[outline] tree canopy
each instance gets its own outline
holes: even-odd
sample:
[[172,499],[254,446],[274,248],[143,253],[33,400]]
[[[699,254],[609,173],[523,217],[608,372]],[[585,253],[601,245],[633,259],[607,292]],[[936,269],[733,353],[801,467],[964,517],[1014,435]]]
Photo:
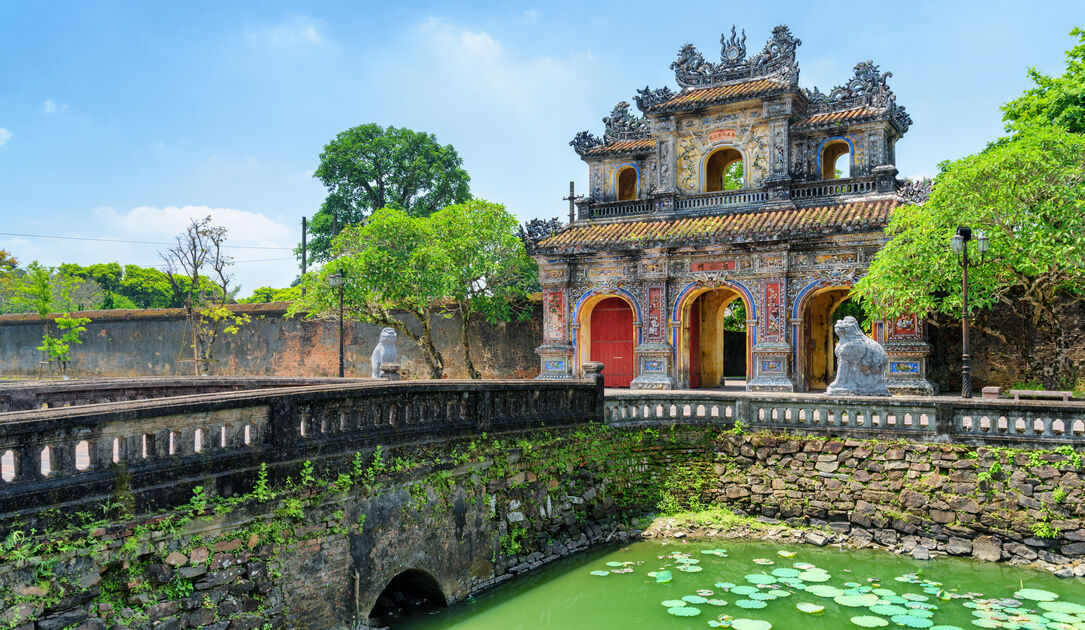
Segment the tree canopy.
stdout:
[[1016,132],[1031,126],[1055,126],[1073,133],[1085,133],[1085,30],[1076,27],[1070,34],[1078,38],[1078,43],[1067,52],[1067,69],[1063,75],[1051,78],[1032,67],[1027,73],[1034,85],[1019,97],[1002,106],[1007,131]]
[[411,216],[426,216],[448,205],[465,202],[470,199],[469,176],[462,166],[462,160],[452,145],[441,145],[433,134],[392,126],[385,128],[372,123],[345,130],[324,147],[315,176],[327,187],[328,195],[309,225],[310,240],[308,247],[312,261],[329,260],[334,224],[341,230],[348,226],[360,223],[375,210],[387,207],[400,210]]
[[364,224],[348,227],[335,238],[332,251],[334,258],[317,271],[306,274],[301,285],[307,293],[291,306],[290,313],[306,313],[309,317],[338,318],[338,289],[330,287],[328,276],[340,272],[344,273],[343,297],[345,316],[392,328],[417,344],[430,369],[430,378],[442,378],[445,366],[444,358],[433,341],[431,321],[458,312],[462,317],[461,339],[470,376],[479,377],[470,360],[469,329],[476,316],[492,322],[514,319],[529,313],[519,300],[525,296],[528,281],[536,270],[519,237],[516,220],[499,204],[475,200],[447,207],[428,217],[417,217],[393,208],[378,209]]

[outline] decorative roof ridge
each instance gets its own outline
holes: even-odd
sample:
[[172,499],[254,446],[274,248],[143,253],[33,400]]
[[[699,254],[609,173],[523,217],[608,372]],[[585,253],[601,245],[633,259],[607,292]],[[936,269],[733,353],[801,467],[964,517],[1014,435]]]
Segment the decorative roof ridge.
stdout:
[[650,139],[648,120],[642,116],[636,116],[630,112],[630,104],[625,101],[619,101],[612,110],[609,116],[602,118],[605,128],[604,135],[602,140],[587,131],[580,131],[570,143],[576,152],[583,156],[591,150],[601,145],[611,145],[621,141]]
[[853,68],[854,76],[842,86],[837,86],[828,94],[822,93],[815,87],[813,91],[805,89],[802,92],[808,102],[806,112],[808,117],[823,113],[831,113],[853,109],[864,106],[879,108],[889,114],[889,118],[904,134],[912,123],[912,119],[906,112],[904,107],[896,105],[896,96],[887,84],[887,79],[892,76],[891,72],[880,72],[879,66],[871,60],[858,62]]
[[683,45],[671,67],[675,72],[676,82],[682,87],[711,87],[756,78],[779,77],[792,85],[797,84],[799,71],[795,50],[802,42],[793,36],[785,24],[774,28],[771,35],[762,52],[746,59],[746,35],[744,29],[740,38],[736,33],[736,27],[732,26],[730,39],[724,33],[721,37],[721,61],[717,64],[707,62],[692,43]]

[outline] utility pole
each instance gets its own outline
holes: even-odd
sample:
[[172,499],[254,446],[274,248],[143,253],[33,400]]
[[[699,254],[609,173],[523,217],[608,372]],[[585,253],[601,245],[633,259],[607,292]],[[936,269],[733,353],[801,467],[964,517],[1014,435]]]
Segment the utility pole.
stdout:
[[569,196],[562,200],[568,200],[569,204],[569,224],[573,223],[575,219],[575,198],[574,182],[570,180],[569,187]]
[[[307,271],[307,252],[306,248],[307,230],[307,218],[302,216],[301,250],[301,272],[303,277]],[[301,296],[305,295],[304,286],[301,290]]]

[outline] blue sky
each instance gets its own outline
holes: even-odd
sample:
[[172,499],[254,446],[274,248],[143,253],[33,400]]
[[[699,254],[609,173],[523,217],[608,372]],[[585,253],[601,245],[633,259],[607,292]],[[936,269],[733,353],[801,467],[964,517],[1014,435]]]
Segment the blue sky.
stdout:
[[[230,230],[232,244],[250,247],[294,247],[302,216],[313,214],[325,193],[312,174],[323,146],[344,128],[370,122],[429,131],[459,151],[470,174],[474,195],[504,203],[521,218],[564,216],[568,180],[584,190],[588,173],[567,143],[582,128],[601,134],[601,117],[644,85],[676,87],[669,66],[683,42],[693,42],[709,59],[718,56],[720,33],[735,25],[746,30],[749,50],[758,51],[774,26],[785,22],[803,42],[799,50],[802,86],[827,90],[849,79],[854,63],[868,58],[894,74],[889,83],[916,123],[898,146],[898,166],[903,176],[933,175],[939,162],[973,153],[1002,132],[999,105],[1027,88],[1026,68],[1061,74],[1071,28],[1085,25],[1083,0],[1017,2],[732,2],[365,3],[359,2],[48,2],[0,0],[0,232],[60,235],[160,242],[181,231],[189,216],[211,215]],[[160,246],[0,236],[0,245],[22,261],[157,264]],[[243,296],[260,285],[286,286],[298,272],[288,250],[235,249]]]

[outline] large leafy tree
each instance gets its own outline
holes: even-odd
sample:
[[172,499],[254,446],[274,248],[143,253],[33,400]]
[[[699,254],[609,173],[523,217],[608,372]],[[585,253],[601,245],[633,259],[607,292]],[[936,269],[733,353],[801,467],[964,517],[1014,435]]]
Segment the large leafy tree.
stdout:
[[[448,258],[438,244],[429,222],[412,216],[401,210],[386,208],[376,211],[365,223],[348,227],[335,238],[331,252],[334,258],[319,270],[304,275],[301,285],[306,294],[291,305],[287,315],[304,313],[311,318],[338,318],[339,290],[330,286],[329,275],[340,272],[346,277],[342,288],[345,316],[391,328],[417,344],[429,368],[431,378],[443,378],[444,358],[434,343],[431,320],[443,313],[440,301],[448,295]],[[406,314],[408,321],[398,319],[396,311]]]
[[537,266],[527,254],[523,241],[519,237],[517,220],[501,205],[478,199],[461,204],[450,205],[429,217],[434,233],[449,262],[448,294],[461,318],[461,339],[468,376],[476,379],[481,377],[473,362],[469,338],[473,320],[479,316],[490,323],[530,317],[531,310],[527,297],[537,274]]
[[1029,126],[1055,126],[1074,133],[1085,133],[1085,30],[1076,27],[1070,34],[1078,38],[1078,44],[1067,52],[1067,69],[1063,75],[1051,78],[1032,67],[1027,74],[1035,85],[1019,97],[1002,106],[1008,131],[1018,131]]
[[330,259],[332,232],[361,222],[374,211],[385,207],[400,210],[412,216],[426,216],[448,205],[470,200],[469,177],[456,150],[450,145],[441,145],[432,134],[392,126],[385,128],[375,124],[366,124],[346,130],[324,147],[315,175],[328,188],[328,196],[310,223],[309,232],[312,237],[308,245],[311,259],[318,262]]
[[969,269],[970,313],[992,308],[1009,313],[1055,348],[1053,357],[1036,352],[1036,340],[987,327],[987,331],[1028,359],[1030,376],[1050,387],[1065,386],[1074,382],[1077,369],[1069,358],[1068,317],[1085,297],[1085,136],[1056,127],[1030,126],[979,154],[942,164],[930,197],[923,205],[899,207],[886,230],[892,240],[877,256],[856,289],[880,316],[893,316],[906,312],[959,318],[962,313],[961,292],[962,270],[948,244],[958,224],[986,232],[990,243],[989,263]]

